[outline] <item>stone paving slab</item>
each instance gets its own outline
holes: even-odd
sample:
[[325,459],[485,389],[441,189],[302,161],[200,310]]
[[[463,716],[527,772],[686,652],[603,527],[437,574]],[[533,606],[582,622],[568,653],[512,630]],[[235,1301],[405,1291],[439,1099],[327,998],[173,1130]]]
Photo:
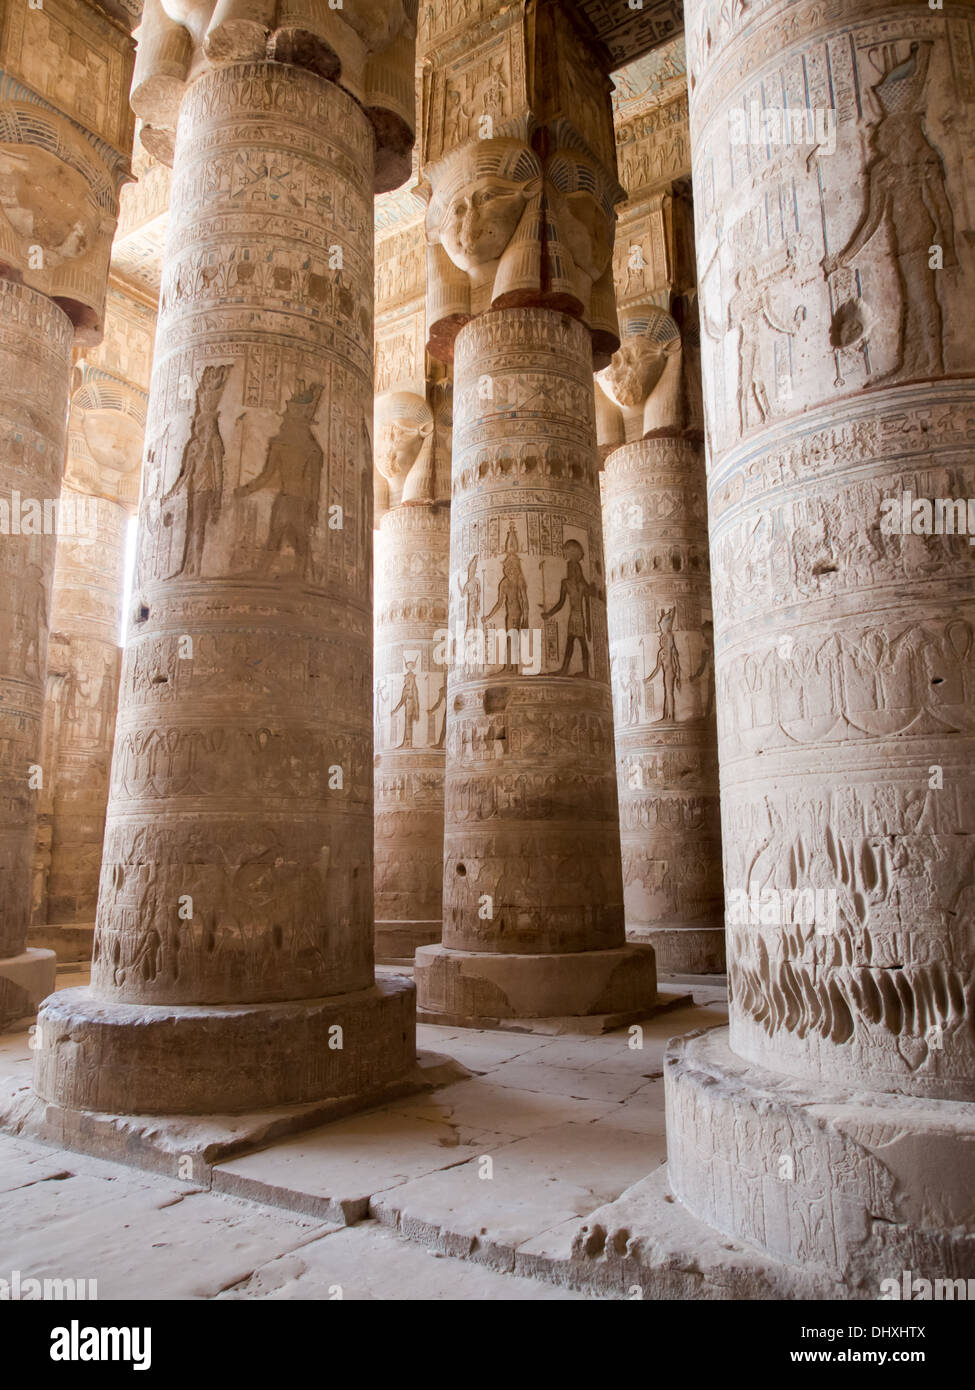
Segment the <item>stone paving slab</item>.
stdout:
[[419,1118],[392,1106],[379,1111],[350,1118],[276,1144],[260,1152],[219,1164],[212,1172],[213,1189],[304,1212],[343,1224],[351,1224],[367,1217],[374,1194],[469,1160],[484,1148],[481,1141],[499,1136],[470,1132],[461,1137],[456,1127],[444,1119]]
[[272,1299],[447,1301],[584,1301],[592,1296],[530,1278],[501,1274],[477,1263],[455,1261],[437,1251],[407,1242],[372,1220],[333,1232],[258,1267],[248,1279],[218,1295],[221,1300]]
[[485,1152],[481,1158],[400,1186],[373,1198],[371,1211],[382,1223],[423,1244],[504,1270],[514,1270],[517,1248],[551,1230],[589,1215],[595,1208],[612,1201],[662,1160],[661,1146],[641,1135],[599,1123],[562,1125]]

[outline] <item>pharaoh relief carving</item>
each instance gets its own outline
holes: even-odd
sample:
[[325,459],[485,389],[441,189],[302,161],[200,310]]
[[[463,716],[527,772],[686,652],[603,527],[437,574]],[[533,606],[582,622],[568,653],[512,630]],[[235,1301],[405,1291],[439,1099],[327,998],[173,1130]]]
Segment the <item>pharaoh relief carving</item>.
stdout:
[[[946,276],[937,273],[958,269],[953,215],[946,189],[944,158],[929,137],[925,123],[926,93],[933,40],[913,41],[905,57],[894,42],[867,56],[872,67],[882,75],[870,88],[881,113],[869,132],[869,159],[865,171],[865,207],[852,235],[842,248],[827,253],[822,262],[825,275],[836,283],[831,295],[836,304],[831,331],[836,349],[855,347],[857,337],[868,338],[866,318],[870,311],[842,295],[855,280],[860,254],[873,247],[879,234],[886,235],[898,291],[894,360],[886,372],[871,375],[871,385],[897,379],[940,374],[944,369],[944,327],[939,291],[946,292]],[[938,271],[932,264],[932,247],[940,248]]]
[[[711,414],[722,426],[715,447],[727,448],[735,436],[817,403],[825,386],[840,391],[965,370],[975,355],[974,329],[957,311],[970,245],[958,221],[968,222],[959,142],[967,129],[966,97],[952,108],[945,93],[967,83],[949,48],[971,42],[960,29],[955,39],[929,14],[914,34],[888,24],[865,28],[848,54],[832,63],[835,89],[827,80],[826,44],[811,30],[811,85],[797,106],[808,117],[800,142],[758,138],[777,117],[758,92],[751,68],[744,77],[743,116],[731,120],[713,80],[705,81],[695,101],[701,117],[695,163],[701,218],[698,250]],[[783,90],[798,92],[794,57],[775,69]],[[786,25],[769,22],[765,33],[799,41]],[[714,142],[720,130],[727,138],[723,154]]]

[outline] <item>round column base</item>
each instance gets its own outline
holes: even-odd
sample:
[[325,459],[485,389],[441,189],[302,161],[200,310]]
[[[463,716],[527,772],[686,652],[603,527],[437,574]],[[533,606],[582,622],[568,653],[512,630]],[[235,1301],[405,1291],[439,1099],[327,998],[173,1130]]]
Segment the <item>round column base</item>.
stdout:
[[42,1000],[54,992],[56,979],[56,956],[53,950],[28,948],[17,956],[0,958],[0,1030],[8,1027],[19,1020],[35,1014]]
[[423,920],[376,920],[375,925],[374,950],[376,963],[386,965],[407,963],[412,964],[415,953],[420,946],[439,943],[442,932],[442,921],[437,919]]
[[725,936],[724,927],[660,926],[628,924],[626,930],[627,943],[651,945],[654,949],[658,973],[721,975],[726,969]]
[[33,1088],[42,1099],[73,1110],[143,1115],[231,1114],[329,1099],[342,1099],[373,1091],[407,1073],[415,1064],[415,989],[406,977],[384,977],[371,988],[354,993],[307,1000],[253,1005],[172,1006],[123,1005],[100,999],[86,988],[65,990],[47,1000],[39,1014]]
[[477,1025],[479,1020],[582,1017],[608,1015],[641,1018],[653,1011],[657,998],[654,950],[646,945],[629,945],[614,949],[563,954],[528,955],[456,951],[437,945],[419,947],[414,958],[418,1010],[429,1020]]
[[672,1041],[665,1066],[669,1176],[672,1191],[693,1215],[721,1233],[808,1272],[841,1281],[860,1296],[899,1298],[915,1278],[944,1280],[975,1277],[975,1197],[970,1176],[975,1169],[975,1105],[809,1083],[750,1065],[729,1049],[727,1028]]

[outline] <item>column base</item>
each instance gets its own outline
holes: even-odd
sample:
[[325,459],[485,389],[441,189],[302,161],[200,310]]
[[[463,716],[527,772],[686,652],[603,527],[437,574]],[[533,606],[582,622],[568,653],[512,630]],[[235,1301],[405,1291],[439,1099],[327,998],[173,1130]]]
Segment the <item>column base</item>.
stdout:
[[53,950],[28,948],[19,955],[0,959],[0,1031],[21,1019],[35,1015],[42,1000],[54,992],[56,977],[56,958]]
[[884,1281],[893,1279],[901,1291],[904,1277],[946,1280],[975,1277],[975,1104],[817,1085],[750,1065],[729,1049],[727,1028],[675,1040],[669,1047],[665,1069],[669,1178],[673,1193],[696,1218],[723,1234],[824,1281],[839,1281],[857,1298],[903,1297]]
[[627,943],[651,945],[654,949],[658,973],[720,975],[726,971],[725,934],[723,927],[712,928],[652,926],[638,924],[626,925]]
[[421,1021],[457,1026],[492,1027],[511,1019],[601,1018],[604,1030],[648,1017],[658,1004],[653,948],[643,945],[629,945],[614,949],[563,954],[528,955],[458,951],[435,945],[419,947],[415,956],[418,1017]]
[[257,1005],[157,1006],[123,1005],[100,999],[88,989],[66,989],[46,1000],[38,1016],[39,1045],[35,1055],[34,1088],[37,1095],[66,1109],[136,1115],[234,1114],[374,1092],[408,1073],[415,1063],[414,985],[404,977],[385,977],[361,992],[314,999]]
[[415,952],[421,946],[439,943],[442,935],[442,921],[438,919],[424,920],[376,920],[375,925],[374,947],[376,963],[386,965],[413,965]]

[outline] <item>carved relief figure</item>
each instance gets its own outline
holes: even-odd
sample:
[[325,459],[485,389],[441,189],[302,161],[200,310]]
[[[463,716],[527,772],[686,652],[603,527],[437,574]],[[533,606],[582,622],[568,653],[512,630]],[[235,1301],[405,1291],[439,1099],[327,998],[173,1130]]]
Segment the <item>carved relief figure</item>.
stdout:
[[415,671],[416,661],[405,663],[405,672],[400,700],[391,712],[391,716],[395,716],[401,708],[404,712],[404,730],[399,748],[412,748],[414,727],[420,716],[420,699]]
[[872,158],[866,169],[867,206],[847,245],[839,253],[826,255],[822,263],[827,278],[849,265],[883,228],[892,249],[901,298],[897,356],[893,369],[873,379],[878,382],[898,377],[940,373],[944,370],[942,314],[937,292],[937,275],[930,263],[932,245],[941,246],[943,268],[957,267],[952,210],[945,190],[945,171],[941,156],[929,140],[924,129],[923,98],[932,43],[913,42],[907,59],[897,64],[895,45],[887,51],[888,70],[873,90],[884,114],[871,135]]
[[633,306],[622,315],[623,342],[608,366],[595,375],[602,392],[619,410],[627,439],[639,438],[657,430],[680,428],[684,422],[681,398],[682,348],[680,332],[674,319],[655,304]]
[[[527,630],[529,623],[529,603],[527,587],[519,556],[517,535],[513,527],[509,527],[505,545],[505,555],[502,568],[502,577],[499,582],[497,599],[492,609],[483,617],[485,627],[503,605],[505,617],[504,626],[507,632]],[[517,666],[509,662],[505,667],[506,670],[516,670]]]
[[182,556],[175,574],[198,576],[201,571],[207,528],[220,514],[223,484],[224,445],[219,428],[218,411],[221,397],[232,367],[228,364],[204,367],[197,389],[189,437],[184,447],[177,477],[161,499],[163,503],[170,502],[179,492],[185,496],[186,513]]
[[582,567],[584,553],[582,545],[576,539],[569,539],[564,543],[563,552],[567,566],[567,572],[561,583],[559,599],[551,608],[542,613],[543,618],[548,619],[557,614],[568,602],[569,614],[565,649],[562,663],[558,674],[567,676],[574,648],[578,645],[582,660],[582,671],[574,673],[589,677],[589,644],[592,636],[591,599],[594,595],[599,596],[597,585],[587,580]]
[[679,652],[673,631],[676,609],[672,607],[662,611],[658,617],[659,642],[655,666],[644,680],[648,695],[653,681],[659,673],[663,680],[663,712],[657,722],[672,722],[675,718],[675,692],[681,687],[681,668]]
[[[428,708],[427,713],[430,715],[435,715],[437,710],[446,705],[446,677],[439,689],[437,699],[433,705]],[[439,749],[444,748],[445,744],[446,722],[446,708],[441,726],[441,730],[434,746]]]
[[710,720],[714,707],[715,690],[714,667],[714,651],[713,640],[714,626],[712,620],[706,620],[702,627],[702,635],[705,644],[697,667],[690,677],[692,682],[703,678],[706,704],[702,717]]
[[477,575],[478,557],[475,553],[469,560],[466,580],[460,584],[460,591],[464,601],[465,609],[464,624],[465,636],[470,632],[478,629],[480,622],[481,596],[481,584]]
[[269,443],[264,468],[255,478],[237,488],[235,495],[240,498],[250,496],[253,492],[276,485],[278,489],[272,507],[268,539],[261,570],[268,573],[274,560],[290,542],[301,571],[307,573],[309,562],[309,537],[317,521],[320,496],[323,451],[312,430],[312,424],[323,388],[322,384],[299,381],[287,404],[279,430]]
[[[781,318],[772,304],[773,287],[785,272],[779,267],[761,279],[757,265],[749,264],[736,273],[736,292],[732,295],[728,311],[728,328],[739,332],[739,376],[738,397],[740,430],[744,434],[749,426],[753,406],[758,411],[758,423],[764,424],[772,414],[762,357],[762,337],[766,325],[782,335],[795,336],[806,315],[805,305],[796,307],[792,324]],[[704,325],[708,335],[717,340],[724,335],[705,318]],[[792,271],[791,257],[785,268]]]

